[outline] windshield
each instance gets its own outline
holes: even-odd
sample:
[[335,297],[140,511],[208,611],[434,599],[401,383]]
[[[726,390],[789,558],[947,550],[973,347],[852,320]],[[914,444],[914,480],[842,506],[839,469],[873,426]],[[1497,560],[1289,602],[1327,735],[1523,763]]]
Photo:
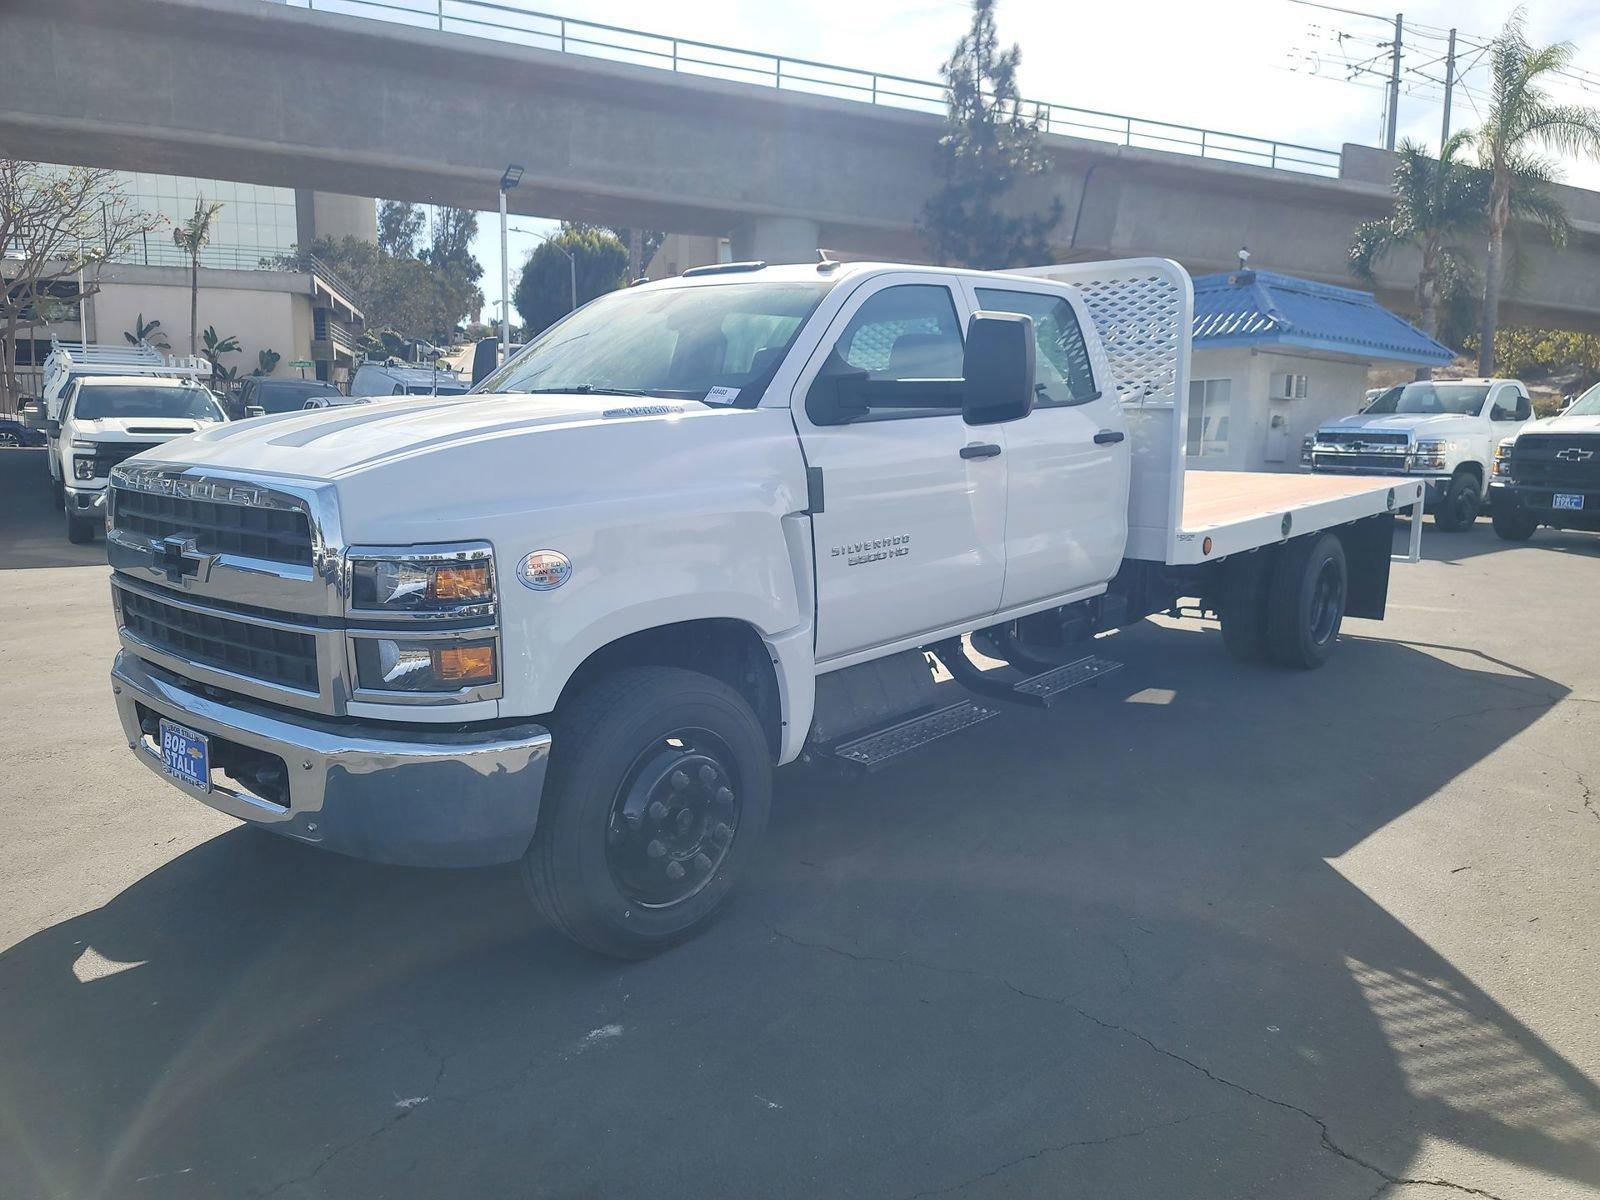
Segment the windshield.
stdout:
[[757,402],[798,333],[832,284],[823,282],[775,283],[746,282],[611,293],[595,300],[534,339],[519,355],[475,389],[481,393],[546,391],[613,392],[749,407]]
[[1587,391],[1569,406],[1562,415],[1583,416],[1600,416],[1600,384],[1596,384]]
[[1482,384],[1439,383],[1420,381],[1391,389],[1379,397],[1364,411],[1368,414],[1476,415],[1480,412],[1490,386]]
[[339,395],[338,389],[326,383],[307,381],[301,382],[264,383],[260,385],[251,403],[262,408],[266,414],[275,414],[303,409],[306,399],[314,396]]
[[205,421],[223,421],[225,416],[210,393],[198,385],[187,384],[175,387],[136,385],[81,385],[72,415],[77,420],[147,418],[183,418]]

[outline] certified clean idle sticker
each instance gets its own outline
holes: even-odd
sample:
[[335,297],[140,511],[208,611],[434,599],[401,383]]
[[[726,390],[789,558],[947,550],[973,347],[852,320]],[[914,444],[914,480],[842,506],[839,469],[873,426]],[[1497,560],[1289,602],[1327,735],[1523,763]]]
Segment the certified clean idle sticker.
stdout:
[[538,591],[549,591],[561,587],[571,576],[572,566],[567,556],[557,551],[545,549],[531,552],[523,557],[518,566],[517,575],[522,584],[530,589]]

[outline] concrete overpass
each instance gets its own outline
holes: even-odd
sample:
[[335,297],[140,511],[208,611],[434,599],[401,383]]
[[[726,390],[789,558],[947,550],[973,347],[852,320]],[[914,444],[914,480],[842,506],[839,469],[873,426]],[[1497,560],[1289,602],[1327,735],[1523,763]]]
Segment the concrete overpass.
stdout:
[[[934,185],[930,154],[942,122],[934,115],[618,63],[469,36],[245,0],[7,0],[0,8],[0,155],[493,209],[503,167],[520,162],[527,171],[510,204],[518,212],[734,237],[736,254],[778,261],[808,258],[818,244],[852,255],[917,259],[925,254],[914,229],[917,214]],[[1055,170],[1018,202],[1043,205],[1052,193],[1065,204],[1057,241],[1064,257],[1085,258],[1157,253],[1175,257],[1196,271],[1230,268],[1240,245],[1249,245],[1255,266],[1346,284],[1345,251],[1354,226],[1387,211],[1388,158],[1380,151],[1346,146],[1338,179],[1047,135]],[[1560,252],[1526,238],[1522,281],[1508,296],[1507,320],[1572,328],[1600,329],[1600,194],[1563,188],[1576,235]],[[1402,257],[1389,265],[1380,289],[1389,301],[1405,303],[1413,277]]]

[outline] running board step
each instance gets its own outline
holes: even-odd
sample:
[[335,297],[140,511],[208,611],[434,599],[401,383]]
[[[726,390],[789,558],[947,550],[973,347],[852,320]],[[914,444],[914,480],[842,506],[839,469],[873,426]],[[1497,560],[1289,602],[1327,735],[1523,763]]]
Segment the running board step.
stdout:
[[1068,690],[1106,675],[1121,668],[1124,664],[1095,656],[1089,656],[1035,675],[1014,684],[1012,690],[1019,697],[1047,706],[1057,697]]
[[969,700],[963,700],[931,712],[895,723],[884,728],[834,745],[829,749],[832,756],[851,766],[868,771],[875,771],[906,754],[999,715],[1000,710]]

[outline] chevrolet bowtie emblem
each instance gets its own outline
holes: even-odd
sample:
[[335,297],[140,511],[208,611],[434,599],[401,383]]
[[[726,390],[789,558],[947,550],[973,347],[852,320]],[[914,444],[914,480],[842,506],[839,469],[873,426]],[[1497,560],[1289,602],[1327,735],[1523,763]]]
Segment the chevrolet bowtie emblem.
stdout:
[[195,540],[176,537],[168,537],[154,545],[154,566],[165,574],[168,581],[175,584],[181,583],[185,577],[203,577],[202,568],[207,575],[214,556],[198,553]]
[[1592,450],[1573,447],[1557,452],[1553,457],[1566,462],[1578,462],[1590,459],[1594,455]]

